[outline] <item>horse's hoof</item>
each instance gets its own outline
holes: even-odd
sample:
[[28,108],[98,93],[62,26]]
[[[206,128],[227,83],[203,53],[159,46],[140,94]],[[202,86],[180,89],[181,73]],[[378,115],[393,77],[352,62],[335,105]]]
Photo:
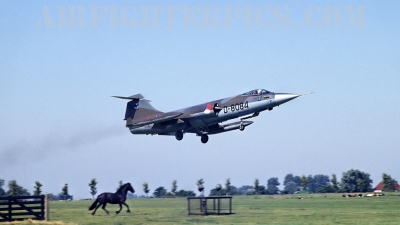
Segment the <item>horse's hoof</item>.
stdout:
[[132,212],[128,210],[127,213],[131,213]]
[[119,211],[116,211],[117,216],[119,213]]

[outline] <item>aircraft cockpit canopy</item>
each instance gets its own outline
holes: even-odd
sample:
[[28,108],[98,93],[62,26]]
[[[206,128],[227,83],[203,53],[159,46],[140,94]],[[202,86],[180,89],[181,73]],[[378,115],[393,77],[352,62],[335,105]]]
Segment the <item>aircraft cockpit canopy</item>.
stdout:
[[245,96],[250,95],[254,96],[263,95],[271,93],[271,92],[268,91],[264,89],[257,89],[241,94]]

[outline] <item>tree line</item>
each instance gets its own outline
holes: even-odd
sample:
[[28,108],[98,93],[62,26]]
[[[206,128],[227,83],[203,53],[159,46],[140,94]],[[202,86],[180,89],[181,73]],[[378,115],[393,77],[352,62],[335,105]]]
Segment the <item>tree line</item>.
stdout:
[[[232,195],[266,195],[304,193],[344,193],[367,192],[373,191],[372,185],[372,181],[369,174],[358,170],[351,169],[343,173],[341,181],[338,181],[335,173],[330,176],[322,174],[303,176],[294,175],[290,173],[285,176],[283,183],[284,188],[280,191],[279,187],[280,183],[277,177],[272,177],[268,179],[266,185],[262,185],[258,179],[255,179],[253,185],[244,185],[238,188],[232,185],[228,177],[223,187],[221,184],[216,184],[214,188],[210,190],[209,196]],[[178,190],[177,180],[172,180],[170,192],[162,186],[155,189],[150,197],[154,197],[158,198],[165,197],[195,197],[196,193],[191,190]],[[10,180],[8,183],[8,191],[4,190],[5,180],[0,179],[0,197],[9,196],[27,196],[31,195],[29,191],[17,184],[16,180]],[[383,191],[395,191],[398,186],[397,181],[387,174],[382,173]],[[58,195],[49,194],[51,200],[72,200],[73,196],[69,194],[67,182],[62,188]],[[89,188],[89,192],[93,199],[97,193],[97,185],[98,183],[94,177],[88,184]],[[35,185],[33,188],[33,195],[42,195],[42,185],[39,181],[35,181]],[[203,179],[199,179],[196,183],[200,196],[204,196],[204,190],[205,188]],[[150,193],[149,184],[146,182],[142,184],[142,189],[148,198]],[[123,185],[123,181],[119,181],[117,189]],[[135,195],[131,194],[127,197],[132,197]]]
[[[358,170],[351,169],[343,173],[341,181],[337,181],[337,177],[334,173],[330,176],[321,174],[304,176],[306,175],[296,176],[290,173],[286,175],[283,182],[284,188],[281,190],[278,189],[279,182],[277,177],[271,178],[267,181],[267,187],[260,185],[258,179],[255,180],[253,188],[248,194],[293,194],[298,192],[309,193],[344,193],[367,192],[373,191],[372,182],[369,174]],[[382,173],[383,191],[395,191],[396,187],[397,181],[387,174]]]
[[[10,180],[8,183],[8,191],[4,191],[3,187],[5,184],[5,180],[1,179],[0,180],[0,197],[4,197],[11,196],[13,197],[18,196],[31,196],[31,193],[26,189],[19,185],[18,185],[16,180]],[[50,201],[51,200],[66,200],[71,199],[72,201],[73,196],[68,194],[68,184],[65,184],[62,188],[61,192],[57,195],[49,194]],[[35,196],[42,195],[42,186],[43,186],[39,181],[35,181],[35,185],[33,188],[33,195]]]

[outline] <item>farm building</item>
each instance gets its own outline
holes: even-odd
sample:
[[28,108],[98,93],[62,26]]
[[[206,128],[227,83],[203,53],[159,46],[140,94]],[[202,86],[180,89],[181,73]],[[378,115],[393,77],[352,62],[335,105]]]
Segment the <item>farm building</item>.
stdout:
[[[375,188],[374,190],[377,191],[383,191],[383,182],[380,182]],[[400,190],[400,186],[397,181],[396,181],[394,185],[395,185],[395,189],[398,190]]]

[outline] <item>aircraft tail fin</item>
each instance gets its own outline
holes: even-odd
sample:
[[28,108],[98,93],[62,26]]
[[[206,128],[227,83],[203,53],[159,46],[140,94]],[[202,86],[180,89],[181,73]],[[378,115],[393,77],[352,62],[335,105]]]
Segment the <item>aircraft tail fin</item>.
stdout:
[[127,120],[127,124],[128,126],[128,121],[132,121],[133,118],[137,118],[154,114],[160,113],[160,111],[159,111],[152,106],[149,102],[149,100],[145,99],[143,95],[139,94],[138,94],[127,97],[119,96],[111,96],[122,99],[131,100],[127,104],[124,121],[125,120]]

